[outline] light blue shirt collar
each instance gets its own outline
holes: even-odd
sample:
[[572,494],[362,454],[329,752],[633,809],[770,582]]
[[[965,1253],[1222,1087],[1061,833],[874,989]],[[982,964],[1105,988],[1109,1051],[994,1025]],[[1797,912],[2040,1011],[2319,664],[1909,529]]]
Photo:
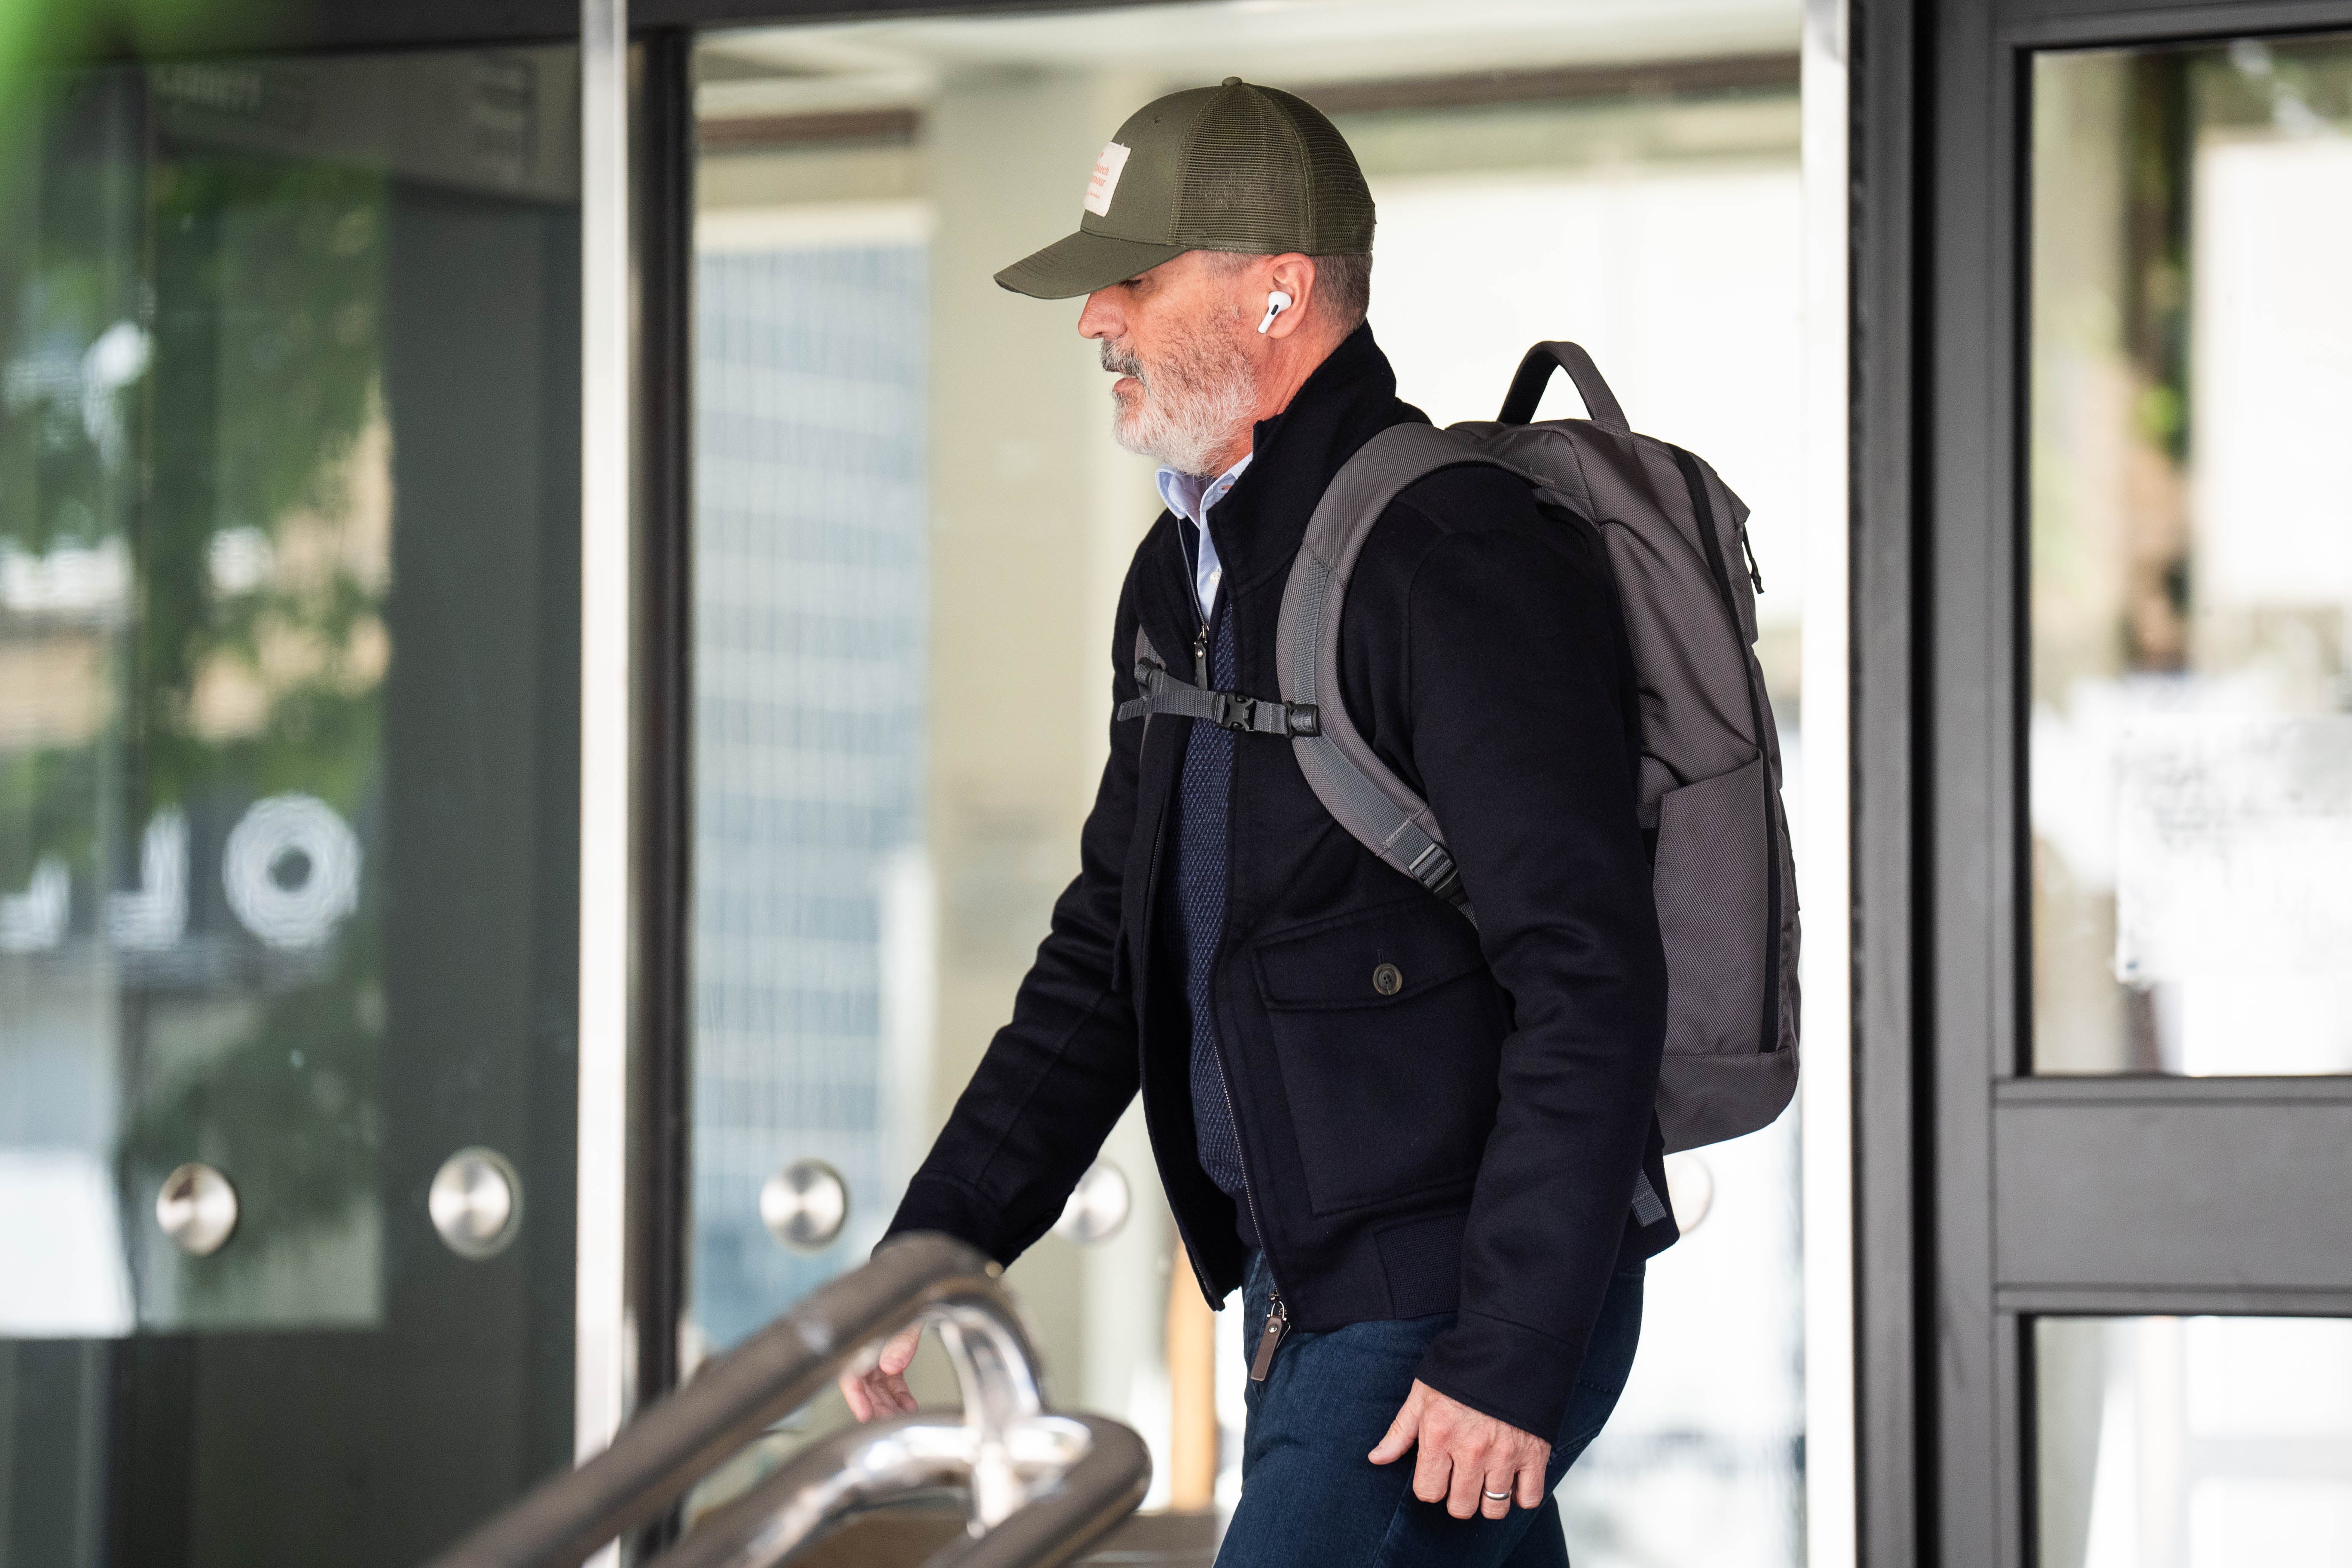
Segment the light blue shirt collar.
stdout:
[[1212,481],[1162,466],[1157,472],[1158,488],[1166,506],[1192,528],[1195,595],[1204,625],[1212,613],[1222,574],[1222,564],[1205,520],[1211,508],[1226,495],[1251,463],[1255,453],[1248,453]]

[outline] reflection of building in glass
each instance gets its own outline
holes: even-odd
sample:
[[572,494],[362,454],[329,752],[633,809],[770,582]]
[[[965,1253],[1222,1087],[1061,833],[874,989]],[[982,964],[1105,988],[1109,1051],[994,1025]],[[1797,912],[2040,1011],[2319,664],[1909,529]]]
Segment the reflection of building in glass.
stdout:
[[[862,1258],[887,1216],[887,1086],[884,1082],[883,905],[892,866],[919,837],[928,584],[925,538],[926,247],[908,242],[798,245],[766,235],[759,249],[703,249],[698,267],[696,671],[695,1319],[712,1344],[732,1343],[823,1279]],[[759,1187],[774,1170],[804,1156],[831,1162],[850,1184],[852,1214],[842,1241],[817,1256],[790,1255],[765,1232],[758,1212]]]

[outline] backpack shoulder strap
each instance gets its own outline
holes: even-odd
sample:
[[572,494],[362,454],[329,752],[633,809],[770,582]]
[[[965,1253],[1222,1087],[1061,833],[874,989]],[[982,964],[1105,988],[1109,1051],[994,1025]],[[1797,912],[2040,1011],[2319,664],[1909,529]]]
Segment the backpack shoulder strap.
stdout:
[[1366,537],[1391,502],[1408,487],[1440,468],[1470,463],[1521,471],[1482,452],[1461,437],[1427,425],[1406,424],[1382,430],[1355,454],[1331,480],[1311,518],[1286,585],[1276,628],[1281,695],[1288,704],[1311,707],[1318,716],[1315,732],[1293,736],[1294,751],[1309,785],[1332,816],[1366,847],[1475,921],[1431,807],[1384,764],[1351,721],[1340,699],[1339,678],[1339,629],[1347,585]]
[[[1475,914],[1430,807],[1381,762],[1354,725],[1341,700],[1339,679],[1339,636],[1346,589],[1364,542],[1391,500],[1419,479],[1444,468],[1471,463],[1503,468],[1541,489],[1549,488],[1540,478],[1478,449],[1467,437],[1425,425],[1400,425],[1373,437],[1335,476],[1312,516],[1286,585],[1276,630],[1281,695],[1291,706],[1305,706],[1318,716],[1314,731],[1293,736],[1294,752],[1312,789],[1332,816],[1365,847],[1454,907],[1475,926]],[[1671,1213],[1644,1172],[1636,1172],[1632,1201],[1633,1217],[1643,1228],[1665,1221]]]

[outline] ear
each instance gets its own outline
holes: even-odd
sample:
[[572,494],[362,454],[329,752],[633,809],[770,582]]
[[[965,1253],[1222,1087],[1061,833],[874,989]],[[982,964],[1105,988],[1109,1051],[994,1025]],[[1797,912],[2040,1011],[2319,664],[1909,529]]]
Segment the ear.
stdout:
[[1316,264],[1312,258],[1301,253],[1287,253],[1268,258],[1265,270],[1265,291],[1278,289],[1289,295],[1293,303],[1270,324],[1266,336],[1279,341],[1299,331],[1315,307]]

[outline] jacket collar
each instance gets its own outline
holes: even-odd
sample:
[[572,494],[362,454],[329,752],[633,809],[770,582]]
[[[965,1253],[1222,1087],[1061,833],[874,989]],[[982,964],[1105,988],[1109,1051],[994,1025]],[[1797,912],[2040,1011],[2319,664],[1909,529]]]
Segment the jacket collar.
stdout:
[[[1208,517],[1222,565],[1221,591],[1229,598],[1249,595],[1255,605],[1270,581],[1278,587],[1295,559],[1312,513],[1333,475],[1372,435],[1397,423],[1429,423],[1422,411],[1395,398],[1394,373],[1365,324],[1355,331],[1317,368],[1282,412],[1254,428],[1252,462]],[[1139,560],[1139,610],[1145,633],[1170,666],[1189,679],[1191,644],[1201,622],[1182,529],[1172,511],[1166,511]],[[1244,646],[1255,640],[1255,633],[1237,626]]]
[[1397,423],[1429,423],[1420,410],[1397,399],[1394,372],[1365,323],[1360,325],[1319,364],[1280,413],[1255,426],[1251,465],[1210,517],[1229,591],[1245,591],[1270,572],[1286,571],[1295,557],[1311,514],[1331,478],[1374,434]]

